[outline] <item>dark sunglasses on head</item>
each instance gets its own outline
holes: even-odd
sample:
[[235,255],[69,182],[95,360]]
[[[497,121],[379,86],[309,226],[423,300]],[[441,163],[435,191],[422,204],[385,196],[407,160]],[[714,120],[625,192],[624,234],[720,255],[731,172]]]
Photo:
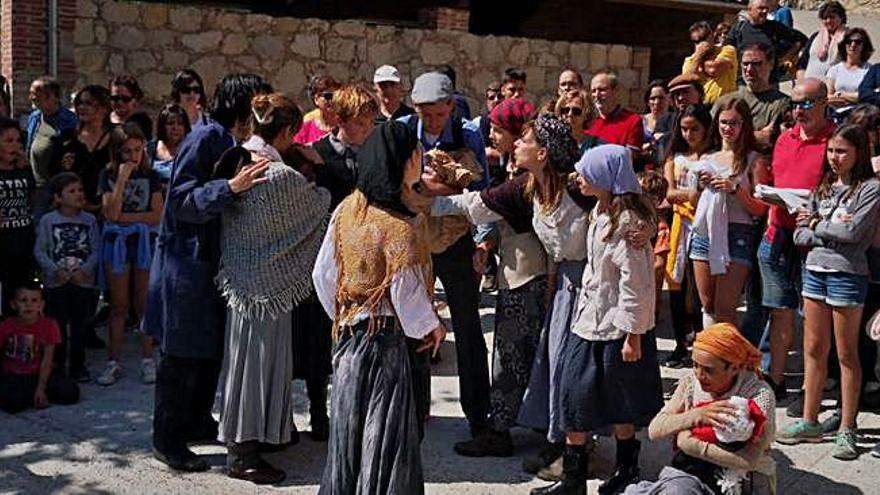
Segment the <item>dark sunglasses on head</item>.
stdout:
[[184,87],[180,89],[180,93],[183,94],[192,94],[201,93],[203,89],[199,86],[187,86],[189,87]]
[[583,115],[583,109],[578,107],[561,107],[559,113],[563,116],[570,115],[576,117]]
[[793,100],[790,102],[792,109],[809,110],[815,107],[819,100],[813,99],[807,99],[798,101]]
[[333,95],[333,93],[331,92],[325,92],[320,94],[321,98],[322,98],[326,101],[332,101]]
[[118,95],[114,95],[110,97],[111,102],[116,102],[129,103],[134,99],[132,96]]

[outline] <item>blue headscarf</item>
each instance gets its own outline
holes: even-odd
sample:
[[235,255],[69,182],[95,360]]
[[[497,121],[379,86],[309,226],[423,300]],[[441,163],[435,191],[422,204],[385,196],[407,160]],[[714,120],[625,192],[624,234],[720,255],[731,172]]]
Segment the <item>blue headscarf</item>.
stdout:
[[595,187],[609,192],[613,195],[618,195],[628,193],[640,194],[642,191],[632,165],[631,153],[626,147],[613,144],[608,144],[595,147],[588,150],[575,165],[576,171]]

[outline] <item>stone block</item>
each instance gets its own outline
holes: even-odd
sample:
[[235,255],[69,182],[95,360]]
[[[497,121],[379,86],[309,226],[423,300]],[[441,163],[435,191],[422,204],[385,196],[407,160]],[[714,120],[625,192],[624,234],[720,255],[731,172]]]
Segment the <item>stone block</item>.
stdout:
[[304,19],[302,21],[301,31],[305,31],[322,33],[326,33],[330,27],[330,22],[324,20],[312,18]]
[[523,66],[527,63],[530,52],[529,44],[525,41],[519,41],[512,44],[508,54],[508,59],[513,66]]
[[245,16],[245,24],[247,32],[254,33],[266,32],[271,30],[274,24],[274,18],[268,15],[256,14],[250,14]]
[[632,65],[634,68],[647,69],[650,67],[650,56],[651,52],[650,48],[646,47],[635,47],[632,52]]
[[295,36],[293,41],[290,46],[290,50],[294,53],[310,58],[318,58],[321,56],[320,45],[320,39],[319,35],[315,34],[298,33]]
[[367,39],[371,41],[388,41],[393,39],[398,34],[397,30],[394,26],[384,25],[379,25],[375,26],[371,26],[367,28],[366,35]]
[[177,50],[165,50],[162,54],[162,61],[165,68],[171,71],[175,72],[189,65],[189,55],[185,52]]
[[235,55],[240,54],[248,48],[249,44],[248,37],[243,33],[229,33],[224,37],[220,52],[226,55]]
[[73,35],[74,45],[89,45],[94,42],[95,34],[94,20],[83,18],[85,19],[79,19],[75,24]]
[[424,63],[431,65],[443,64],[451,62],[455,57],[456,53],[454,47],[448,43],[431,41],[424,41],[420,48],[420,54]]
[[399,41],[403,47],[406,47],[413,50],[420,45],[424,36],[424,31],[415,29],[405,29],[400,36]]
[[234,64],[238,67],[243,71],[248,72],[262,72],[262,66],[259,58],[253,55],[242,55],[234,59]]
[[545,73],[546,73],[545,69],[538,67],[530,66],[525,69],[529,90],[535,93],[540,93],[546,88]]
[[590,62],[589,67],[592,72],[598,72],[608,67],[608,46],[599,44],[591,44],[589,51],[589,60]]
[[101,46],[88,46],[75,49],[75,60],[79,74],[88,74],[103,70],[107,59],[107,50]]
[[630,67],[632,62],[632,50],[630,47],[621,45],[611,45],[609,52],[608,62],[611,67],[618,68]]
[[623,88],[630,89],[638,88],[640,83],[639,78],[638,72],[630,68],[621,68],[616,70],[617,74],[619,83]]
[[569,57],[569,50],[571,43],[563,41],[557,41],[553,43],[552,52],[559,57],[565,59]]
[[96,25],[94,33],[97,43],[102,44],[107,43],[108,37],[108,32],[106,27],[102,25]]
[[333,31],[339,35],[345,37],[364,37],[366,30],[365,23],[353,21],[341,21],[333,24]]
[[273,82],[277,90],[284,92],[292,96],[296,95],[300,95],[303,91],[307,83],[306,72],[304,65],[300,62],[296,60],[287,60],[284,64],[277,72],[273,78]]
[[170,95],[170,88],[173,75],[169,73],[163,73],[155,71],[151,71],[144,74],[139,77],[139,82],[145,94],[154,99],[163,99]]
[[458,51],[463,52],[468,59],[475,60],[479,59],[480,55],[480,50],[483,40],[483,38],[470,34],[461,34],[458,39]]
[[574,67],[580,71],[587,69],[590,65],[590,45],[583,43],[572,43],[570,49],[570,54],[569,63]]
[[548,53],[552,51],[552,44],[550,41],[542,39],[529,39],[530,51],[533,53]]
[[124,61],[124,57],[119,53],[113,53],[109,55],[108,65],[108,69],[111,74],[121,74],[126,72],[125,67]]
[[543,67],[554,67],[558,68],[560,65],[559,57],[553,53],[547,52],[538,52],[537,55],[537,65]]
[[208,31],[204,32],[183,35],[181,41],[184,46],[197,53],[204,53],[216,48],[220,43],[223,36],[221,31]]
[[341,38],[330,38],[325,40],[325,56],[327,60],[335,61],[350,62],[355,59],[356,47],[356,42],[352,40]]
[[367,59],[372,65],[377,66],[387,64],[393,64],[394,60],[395,46],[394,42],[384,42],[382,43],[369,43],[367,46]]
[[125,57],[127,67],[130,72],[139,72],[145,70],[157,68],[157,60],[150,51],[135,51],[133,52],[126,52]]
[[101,18],[110,23],[133,23],[138,20],[140,13],[137,5],[133,3],[112,1],[108,2],[104,2],[101,7]]
[[296,32],[301,29],[302,24],[301,20],[296,18],[290,17],[284,17],[282,18],[276,18],[275,22],[276,24],[276,32],[283,34],[290,34]]
[[146,41],[146,36],[139,28],[132,25],[125,25],[113,32],[110,36],[107,43],[109,46],[126,50],[132,50],[142,48]]
[[504,59],[504,53],[497,38],[493,36],[486,36],[481,39],[481,48],[479,52],[479,58],[484,64],[493,65],[502,62]]
[[155,29],[163,26],[168,20],[168,6],[161,4],[154,4],[144,4],[141,9],[142,21],[145,27],[149,29]]
[[206,15],[204,28],[212,30],[218,30],[226,32],[240,32],[244,31],[245,21],[244,15],[238,13],[215,10]]
[[229,72],[227,65],[227,58],[223,56],[209,56],[198,58],[192,61],[191,66],[202,76],[206,88],[213,88],[220,79]]
[[154,47],[166,47],[174,44],[176,39],[176,33],[172,31],[168,30],[157,30],[155,31],[151,31],[149,34],[150,45]]
[[202,23],[202,10],[191,7],[181,7],[179,8],[173,8],[169,10],[169,19],[172,26],[175,30],[189,33],[199,31]]
[[77,0],[77,16],[81,18],[94,18],[98,17],[99,8],[96,0]]
[[279,36],[268,34],[264,34],[252,38],[251,43],[252,51],[263,57],[281,57],[285,50],[285,41]]

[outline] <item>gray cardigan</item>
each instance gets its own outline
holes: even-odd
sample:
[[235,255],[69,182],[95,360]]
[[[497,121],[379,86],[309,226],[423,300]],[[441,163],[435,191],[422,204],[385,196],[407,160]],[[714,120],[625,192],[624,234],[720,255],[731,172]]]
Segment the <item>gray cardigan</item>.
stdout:
[[880,208],[880,180],[873,178],[865,182],[853,193],[850,186],[834,185],[830,197],[819,199],[815,193],[810,202],[810,213],[821,218],[813,229],[809,229],[809,221],[799,223],[794,235],[796,245],[812,247],[806,259],[806,266],[865,276],[869,273],[866,252],[871,243]]

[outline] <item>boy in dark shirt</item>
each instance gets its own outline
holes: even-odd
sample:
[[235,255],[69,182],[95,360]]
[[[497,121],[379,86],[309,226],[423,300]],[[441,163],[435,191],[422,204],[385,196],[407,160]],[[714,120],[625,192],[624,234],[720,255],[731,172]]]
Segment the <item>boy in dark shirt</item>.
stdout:
[[17,287],[11,304],[17,316],[5,320],[0,325],[0,409],[11,414],[24,410],[31,406],[38,408],[45,408],[51,403],[68,405],[76,403],[79,398],[79,390],[75,383],[58,374],[52,374],[54,348],[60,341],[60,332],[54,320],[43,316],[44,303],[40,287],[32,283]]

